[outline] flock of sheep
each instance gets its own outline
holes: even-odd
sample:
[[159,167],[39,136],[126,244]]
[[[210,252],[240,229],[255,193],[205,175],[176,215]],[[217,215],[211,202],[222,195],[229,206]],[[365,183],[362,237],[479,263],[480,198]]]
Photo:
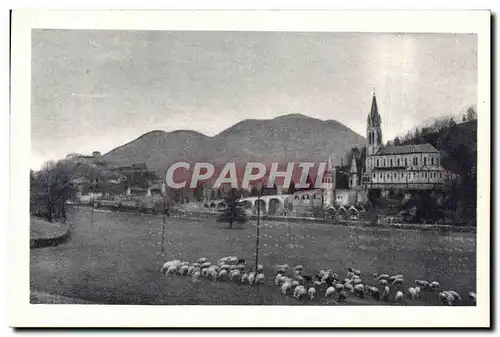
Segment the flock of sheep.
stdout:
[[[365,283],[362,279],[360,270],[348,268],[344,279],[332,270],[320,270],[314,275],[306,275],[303,265],[298,265],[290,269],[287,264],[275,266],[274,282],[268,282],[280,288],[281,292],[284,296],[291,295],[297,300],[301,300],[306,297],[313,301],[319,294],[324,293],[324,297],[333,299],[339,302],[345,302],[348,296],[352,295],[362,298],[369,296],[377,300],[388,301],[393,298],[396,303],[400,303],[405,295],[403,289],[405,281],[403,275],[373,274],[371,284]],[[215,265],[209,262],[207,258],[200,258],[197,262],[192,263],[175,260],[166,262],[160,269],[163,274],[172,276],[177,275],[190,276],[193,282],[200,282],[200,278],[213,281],[231,281],[243,284],[265,284],[264,266],[258,263],[257,269],[253,268],[250,272],[246,272],[246,261],[235,256],[222,257]],[[437,296],[443,305],[453,305],[463,300],[455,290],[441,290],[441,286],[438,281],[415,280],[413,286],[408,288],[406,294],[411,300],[418,300],[424,291],[437,291]],[[470,301],[476,302],[476,296],[475,292],[469,292],[468,297]]]

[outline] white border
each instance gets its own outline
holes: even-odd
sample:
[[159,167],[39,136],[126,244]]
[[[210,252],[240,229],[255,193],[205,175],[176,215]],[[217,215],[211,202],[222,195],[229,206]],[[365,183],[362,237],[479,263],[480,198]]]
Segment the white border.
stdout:
[[[490,178],[490,13],[485,11],[243,11],[43,11],[28,10],[13,12],[12,38],[11,157],[10,177],[12,189],[10,190],[11,216],[9,239],[10,262],[8,271],[9,279],[9,325],[20,327],[110,327],[260,327],[264,326],[297,327],[469,327],[485,327],[490,325],[489,286]],[[34,28],[95,29],[163,30],[301,31],[376,32],[405,32],[434,33],[439,32],[478,33],[478,170],[477,292],[479,296],[477,307],[408,307],[338,306],[316,307],[186,306],[29,305],[29,225],[28,180],[30,149],[30,88],[31,46],[30,31]]]

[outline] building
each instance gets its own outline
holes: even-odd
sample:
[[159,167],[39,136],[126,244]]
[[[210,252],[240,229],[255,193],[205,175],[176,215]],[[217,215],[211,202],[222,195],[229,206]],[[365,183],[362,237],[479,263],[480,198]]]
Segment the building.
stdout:
[[[374,92],[370,112],[367,119],[366,160],[366,171],[362,176],[362,184],[364,188],[375,189],[435,190],[448,188],[458,176],[445,168],[441,165],[441,153],[429,143],[415,145],[393,146],[383,146],[382,138],[381,117],[378,111],[376,97]],[[354,160],[351,169],[351,177],[350,186],[355,187],[357,183],[356,179],[358,175]]]

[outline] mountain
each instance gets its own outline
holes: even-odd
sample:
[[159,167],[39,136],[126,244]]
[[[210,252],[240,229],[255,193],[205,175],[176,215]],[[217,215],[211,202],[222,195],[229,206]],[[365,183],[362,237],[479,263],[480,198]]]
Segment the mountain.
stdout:
[[163,175],[171,164],[177,161],[207,161],[218,164],[223,164],[229,161],[240,162],[257,161],[266,163],[275,162],[292,162],[296,161],[325,162],[329,154],[334,156],[333,164],[340,164],[340,159],[354,146],[362,147],[365,143],[364,138],[339,122],[332,120],[324,121],[299,114],[289,114],[269,120],[248,119],[240,122],[225,130],[213,137],[209,137],[193,131],[176,131],[167,133],[163,131],[152,131],[138,138],[103,155],[101,159],[119,165],[129,165],[143,162],[150,168]]

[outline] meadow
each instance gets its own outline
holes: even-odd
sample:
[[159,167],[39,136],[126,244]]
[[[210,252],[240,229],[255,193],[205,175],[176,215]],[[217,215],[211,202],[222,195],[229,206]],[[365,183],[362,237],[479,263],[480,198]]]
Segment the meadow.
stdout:
[[[332,300],[326,300],[321,293],[316,300],[296,300],[289,296],[283,296],[274,284],[273,266],[277,264],[304,265],[306,273],[314,274],[320,269],[334,269],[343,279],[348,267],[361,270],[364,283],[376,285],[372,273],[403,274],[406,282],[400,289],[406,292],[415,279],[439,281],[443,289],[457,291],[462,297],[461,305],[472,305],[466,298],[469,291],[476,291],[476,233],[446,233],[401,229],[363,228],[325,224],[267,221],[261,223],[259,261],[265,265],[266,285],[252,286],[227,282],[213,282],[206,280],[194,284],[188,276],[165,277],[158,270],[165,261],[176,259],[192,262],[204,256],[214,263],[223,256],[237,256],[246,260],[249,267],[253,267],[255,260],[256,227],[254,221],[246,223],[242,229],[227,229],[227,224],[217,223],[214,219],[190,220],[167,218],[165,229],[164,251],[162,251],[162,216],[95,211],[92,225],[90,209],[73,208],[67,213],[72,233],[71,240],[56,247],[34,249],[30,250],[30,290],[34,292],[74,298],[102,304],[184,305],[188,304],[219,305],[227,304],[234,305],[308,305],[337,304]],[[405,296],[402,305],[440,305],[435,292],[424,292],[419,301]],[[351,295],[345,304],[382,305],[395,305],[393,294],[389,302],[376,301],[370,298],[361,299]]]

